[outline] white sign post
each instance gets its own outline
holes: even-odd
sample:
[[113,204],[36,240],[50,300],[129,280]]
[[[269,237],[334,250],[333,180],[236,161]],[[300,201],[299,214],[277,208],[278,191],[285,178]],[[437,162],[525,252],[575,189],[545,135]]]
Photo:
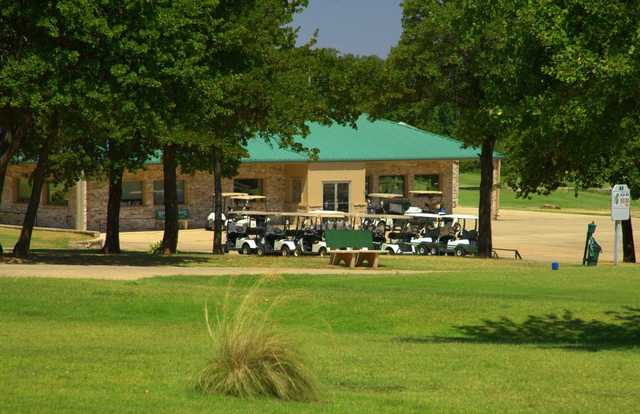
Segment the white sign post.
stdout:
[[621,184],[613,187],[611,191],[611,198],[612,202],[611,207],[611,217],[615,224],[614,249],[614,264],[617,265],[620,260],[620,253],[622,245],[622,228],[621,221],[629,220],[630,216],[630,204],[631,196],[630,191],[627,185]]

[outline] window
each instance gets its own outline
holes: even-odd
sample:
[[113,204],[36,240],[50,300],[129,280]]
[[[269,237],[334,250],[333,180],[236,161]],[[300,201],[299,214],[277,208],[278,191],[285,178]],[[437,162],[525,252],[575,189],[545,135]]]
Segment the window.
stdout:
[[16,201],[19,203],[28,203],[31,195],[32,189],[32,183],[29,179],[25,178],[19,178],[17,184],[17,194]]
[[[154,205],[164,205],[164,180],[159,180],[153,182],[153,195]],[[178,204],[185,204],[185,181],[181,180],[177,182],[177,194]]]
[[63,184],[49,182],[47,185],[47,204],[51,205],[66,206],[68,205],[68,192],[66,188]]
[[122,187],[122,193],[121,204],[125,206],[139,206],[143,204],[143,183],[140,181],[132,181],[128,182],[123,182]]
[[417,175],[414,177],[413,190],[420,191],[437,191],[440,189],[439,184],[439,175]]
[[337,183],[323,183],[323,210],[349,212],[349,204],[350,182],[341,182]]
[[366,176],[365,181],[365,195],[366,195],[372,192],[372,176]]
[[400,175],[396,176],[379,176],[379,192],[384,193],[398,194],[405,195],[405,177]]
[[302,189],[302,180],[299,178],[293,178],[291,182],[291,202],[294,203],[300,203],[301,201]]
[[234,179],[234,192],[241,193],[246,193],[250,195],[263,195],[263,179]]

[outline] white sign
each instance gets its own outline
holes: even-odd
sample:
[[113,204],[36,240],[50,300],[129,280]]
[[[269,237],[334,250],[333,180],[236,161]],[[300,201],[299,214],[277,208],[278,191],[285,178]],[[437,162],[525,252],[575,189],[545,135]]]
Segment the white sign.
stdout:
[[630,214],[630,208],[631,196],[630,191],[627,185],[622,184],[620,185],[616,185],[612,188],[611,195],[612,204],[611,205],[611,216],[613,221],[629,220]]

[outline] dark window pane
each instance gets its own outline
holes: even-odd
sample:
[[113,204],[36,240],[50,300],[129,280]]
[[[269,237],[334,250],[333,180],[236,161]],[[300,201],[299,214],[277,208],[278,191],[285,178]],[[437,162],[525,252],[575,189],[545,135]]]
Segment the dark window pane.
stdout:
[[400,175],[396,176],[379,176],[379,192],[382,193],[398,194],[403,195],[405,194],[405,177]]
[[47,204],[53,205],[68,206],[68,192],[64,185],[55,183],[47,183]]
[[122,195],[121,204],[128,206],[137,206],[142,205],[143,197],[143,183],[140,181],[130,181],[128,182],[123,182],[122,187]]
[[301,202],[302,188],[302,180],[298,178],[294,178],[291,183],[291,202],[293,203],[297,203]]
[[323,210],[328,210],[332,211],[336,209],[335,200],[335,183],[325,183],[323,186]]
[[246,193],[250,195],[263,195],[263,186],[262,179],[234,179],[234,192],[241,193]]
[[440,189],[439,182],[439,175],[416,175],[414,178],[413,190],[420,191],[437,191]]
[[20,203],[25,203],[29,202],[32,190],[32,184],[30,180],[26,178],[21,178],[18,180],[17,191],[17,197],[16,201]]
[[[164,180],[158,180],[153,182],[153,193],[154,205],[164,205]],[[181,180],[177,182],[177,194],[178,204],[185,204],[185,180]]]

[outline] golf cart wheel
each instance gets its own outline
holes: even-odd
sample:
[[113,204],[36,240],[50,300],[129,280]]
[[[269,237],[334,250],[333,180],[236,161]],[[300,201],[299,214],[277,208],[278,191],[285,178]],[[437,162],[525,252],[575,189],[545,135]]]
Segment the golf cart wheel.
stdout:
[[431,247],[430,254],[436,256],[434,255],[438,255],[438,251],[434,246],[432,249]]
[[426,247],[422,246],[418,246],[417,253],[420,255],[427,255],[428,253],[428,251]]
[[323,247],[319,249],[318,253],[320,257],[325,257],[327,254],[327,249]]
[[251,253],[251,249],[249,245],[250,244],[245,243],[242,247],[241,252],[240,250],[241,254],[244,254],[249,255]]
[[265,251],[264,248],[260,247],[259,246],[256,250],[256,255],[261,257],[265,255]]
[[293,256],[296,257],[302,256],[301,255],[302,253],[300,248],[295,248],[292,253]]
[[286,257],[290,255],[290,250],[288,246],[283,246],[281,250],[281,255],[284,257]]
[[395,253],[393,249],[391,248],[387,248],[386,250],[389,255],[395,255]]
[[466,255],[464,249],[462,248],[457,248],[454,253],[456,257],[464,257]]

